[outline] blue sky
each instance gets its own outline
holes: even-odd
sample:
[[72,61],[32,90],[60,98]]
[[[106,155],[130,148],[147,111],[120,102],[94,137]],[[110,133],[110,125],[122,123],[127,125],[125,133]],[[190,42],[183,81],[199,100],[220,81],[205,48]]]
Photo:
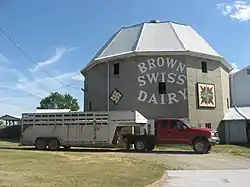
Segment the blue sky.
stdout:
[[80,89],[82,86],[82,78],[79,72],[91,59],[102,46],[111,36],[115,32],[122,27],[154,19],[162,21],[174,21],[192,25],[210,45],[230,62],[239,68],[249,65],[250,35],[250,1],[227,1],[211,0],[207,1],[193,0],[176,0],[172,1],[162,0],[148,1],[150,0],[129,0],[123,1],[111,0],[107,1],[99,0],[49,0],[37,1],[27,0],[23,1],[5,0],[0,0],[0,27],[11,36],[14,41],[38,63],[41,67],[54,76],[66,83],[78,88],[78,90],[72,88],[66,87],[47,75],[33,64],[21,53],[0,33],[0,106],[0,115],[7,113],[20,116],[22,112],[31,111],[35,111],[36,106],[38,106],[41,98],[47,95],[52,91],[56,90],[63,93],[67,92],[78,98],[79,103],[82,109],[83,101],[83,93]]

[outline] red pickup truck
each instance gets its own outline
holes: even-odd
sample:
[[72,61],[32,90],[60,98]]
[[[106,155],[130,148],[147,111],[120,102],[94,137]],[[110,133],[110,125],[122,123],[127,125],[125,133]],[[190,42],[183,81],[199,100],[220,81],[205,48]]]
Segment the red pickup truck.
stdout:
[[152,134],[148,134],[145,130],[145,135],[129,135],[125,138],[127,138],[127,148],[130,148],[130,144],[134,144],[135,150],[140,152],[147,150],[152,151],[156,145],[170,145],[168,144],[188,145],[192,146],[195,153],[200,154],[204,154],[208,153],[215,144],[219,144],[220,140],[218,136],[218,132],[208,128],[193,128],[189,125],[188,121],[184,119],[170,118],[161,118],[154,121],[154,131]]

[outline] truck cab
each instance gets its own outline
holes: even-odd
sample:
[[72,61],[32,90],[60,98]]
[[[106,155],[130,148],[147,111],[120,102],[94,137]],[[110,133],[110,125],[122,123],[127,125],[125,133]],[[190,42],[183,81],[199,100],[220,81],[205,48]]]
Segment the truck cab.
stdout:
[[156,119],[154,124],[155,130],[156,144],[159,145],[178,144],[189,145],[193,146],[193,150],[197,153],[205,153],[209,152],[212,146],[219,143],[220,140],[218,136],[217,131],[213,131],[212,129],[206,128],[192,128],[188,122],[188,120],[179,118],[159,118],[161,119]]

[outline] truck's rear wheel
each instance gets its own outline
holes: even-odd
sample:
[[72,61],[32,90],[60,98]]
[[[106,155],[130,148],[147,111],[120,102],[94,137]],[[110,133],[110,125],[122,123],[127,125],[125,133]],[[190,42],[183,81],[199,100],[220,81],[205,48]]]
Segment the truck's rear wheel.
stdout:
[[135,148],[136,151],[140,152],[144,152],[146,148],[145,142],[142,140],[136,140],[134,144]]
[[49,141],[48,146],[49,150],[54,151],[55,151],[59,150],[60,146],[60,144],[58,140],[56,139],[52,139],[50,140]]
[[37,139],[35,142],[35,148],[38,150],[45,150],[47,145],[45,139]]
[[200,139],[196,140],[193,144],[193,149],[195,153],[200,154],[205,154],[207,152],[208,148],[208,142],[202,139]]

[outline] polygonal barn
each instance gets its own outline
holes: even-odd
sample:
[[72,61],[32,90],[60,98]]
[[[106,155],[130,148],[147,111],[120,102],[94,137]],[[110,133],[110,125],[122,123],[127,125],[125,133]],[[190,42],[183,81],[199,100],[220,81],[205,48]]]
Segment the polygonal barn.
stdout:
[[137,110],[149,119],[164,118],[189,118],[192,125],[200,127],[210,127],[215,129],[220,121],[228,110],[229,106],[229,73],[232,69],[231,65],[206,42],[191,26],[172,22],[161,22],[155,20],[122,28],[112,36],[91,61],[81,72],[85,77],[85,87],[84,104],[85,111],[127,110]]

